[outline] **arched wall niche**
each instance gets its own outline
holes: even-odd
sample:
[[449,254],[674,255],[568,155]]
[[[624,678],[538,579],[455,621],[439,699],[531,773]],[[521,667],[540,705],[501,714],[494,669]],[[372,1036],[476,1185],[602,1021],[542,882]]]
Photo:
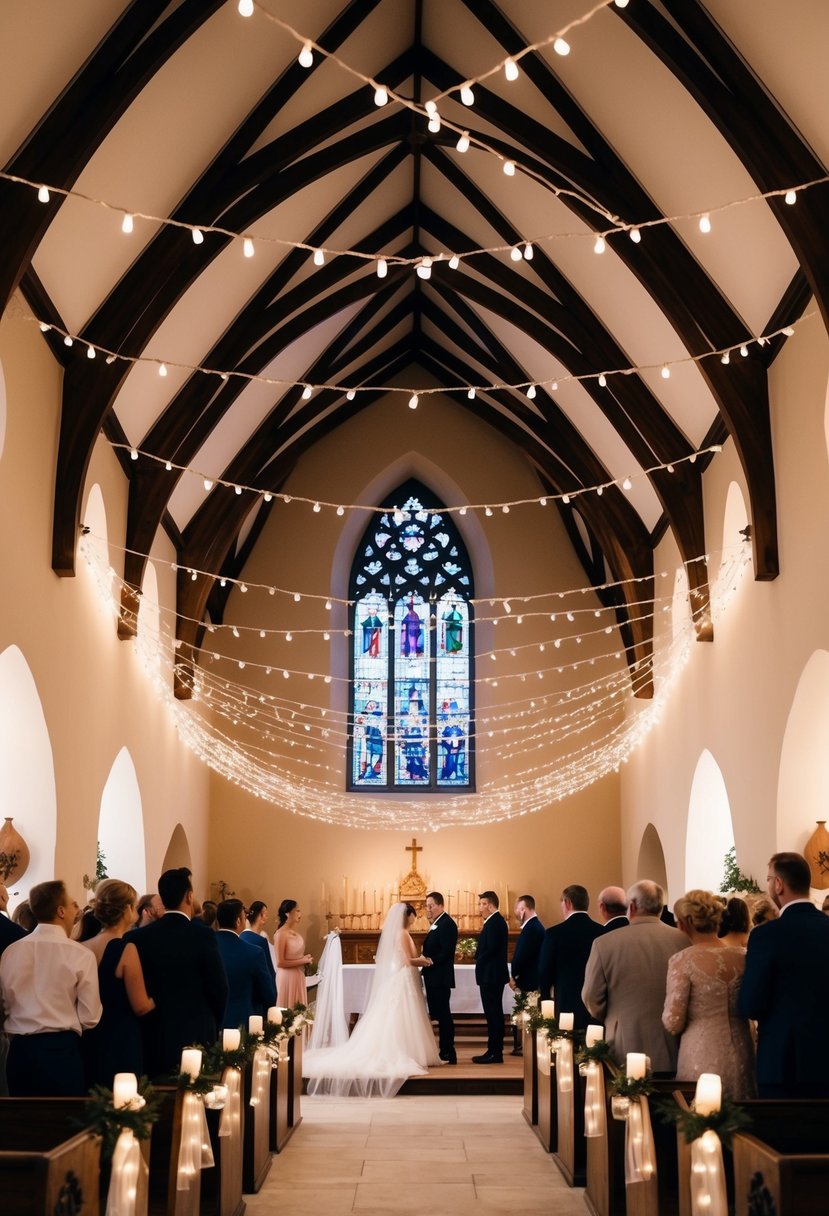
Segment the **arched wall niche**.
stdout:
[[55,863],[57,828],[57,799],[52,747],[40,697],[30,668],[21,650],[12,644],[0,653],[0,790],[4,791],[2,813],[13,818],[15,826],[29,846],[31,856],[28,870],[11,884],[11,908],[25,898],[33,885],[55,878]]
[[102,794],[99,814],[98,839],[103,854],[108,875],[130,883],[140,895],[146,890],[146,860],[142,800],[136,771],[129,750],[124,746],[115,758]]
[[776,838],[773,851],[802,851],[818,819],[826,819],[829,806],[829,652],[821,649],[813,652],[804,667],[797,685],[787,719],[781,751],[778,780]]
[[667,872],[663,846],[657,830],[653,824],[649,823],[645,828],[640,845],[636,871],[636,880],[647,879],[655,881],[661,885],[666,893],[667,901]]
[[0,361],[0,459],[2,459],[5,441],[7,410],[7,398],[5,381],[2,364]]
[[160,614],[158,581],[154,562],[148,561],[142,583],[142,594],[139,602],[137,628],[137,633],[140,653],[149,666],[155,668],[160,664],[159,644],[160,636]]
[[712,598],[715,611],[724,609],[726,603],[737,590],[749,564],[741,565],[745,558],[751,556],[751,547],[746,536],[740,534],[748,527],[750,520],[749,513],[741,487],[736,481],[731,481],[728,488],[723,516],[723,525],[720,558],[715,571],[710,568],[709,574],[712,584]]
[[724,778],[718,764],[709,750],[705,749],[698,759],[691,786],[686,829],[685,856],[685,890],[698,888],[717,891],[723,878],[725,854],[735,845],[735,839],[729,799]]
[[[182,825],[178,823],[174,828],[161,865],[160,874],[169,869],[185,867],[192,870],[192,864],[190,848],[186,833]],[[159,875],[151,876],[151,880],[154,885]]]
[[93,562],[104,571],[109,570],[109,555],[106,507],[100,485],[96,481],[89,489],[81,516],[81,521],[88,534],[79,536],[78,568],[86,572],[90,586],[96,595],[101,612],[107,619],[111,619],[111,606],[108,602],[103,587],[99,588],[99,575],[83,556],[80,547],[82,539],[90,549]]

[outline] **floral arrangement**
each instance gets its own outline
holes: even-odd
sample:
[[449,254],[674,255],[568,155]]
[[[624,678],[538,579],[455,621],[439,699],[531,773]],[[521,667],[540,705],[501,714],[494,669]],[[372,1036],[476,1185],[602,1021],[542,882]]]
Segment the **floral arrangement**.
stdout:
[[0,881],[6,883],[18,864],[19,860],[19,850],[13,850],[9,852],[0,852]]
[[514,997],[513,1020],[517,1020],[519,1016],[527,1012],[538,1008],[540,997],[540,991],[526,991],[516,988],[514,992]]
[[80,1124],[102,1138],[102,1153],[105,1161],[111,1157],[120,1133],[125,1130],[131,1131],[139,1141],[149,1139],[153,1125],[159,1117],[160,1097],[155,1094],[146,1077],[141,1077],[138,1087],[138,1094],[126,1105],[117,1107],[113,1106],[113,1091],[102,1086],[96,1086],[91,1089],[84,1110],[84,1117]]
[[477,941],[473,938],[462,938],[457,942],[456,949],[456,954],[461,957],[472,959],[475,957],[477,950]]
[[698,1114],[695,1110],[681,1108],[672,1096],[656,1100],[655,1107],[662,1120],[667,1123],[675,1122],[682,1133],[686,1143],[691,1143],[699,1138],[708,1130],[714,1131],[728,1148],[733,1134],[751,1124],[751,1119],[743,1110],[724,1095],[719,1110],[706,1115]]

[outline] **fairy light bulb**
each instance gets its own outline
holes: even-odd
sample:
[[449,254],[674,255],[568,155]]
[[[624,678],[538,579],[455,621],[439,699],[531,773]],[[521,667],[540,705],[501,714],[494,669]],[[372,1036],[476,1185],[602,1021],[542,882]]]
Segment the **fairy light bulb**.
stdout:
[[788,190],[784,196],[784,200],[787,205],[791,206],[795,204],[797,200],[797,194],[795,190]]
[[526,394],[527,398],[531,400],[535,399],[537,392],[535,384],[530,384],[527,389]]
[[726,351],[721,355],[721,363],[724,365],[728,365],[730,362],[730,352]]
[[254,0],[238,0],[238,4],[237,7],[239,15],[246,18],[252,16],[254,12]]
[[313,263],[317,266],[321,266],[325,264],[325,255],[323,249],[315,249],[313,256]]
[[449,260],[448,265],[450,269],[454,270],[458,269],[460,263],[460,259],[457,254],[453,254]]
[[408,407],[412,410],[417,410],[419,402],[419,398],[417,394],[413,394],[410,398],[408,402]]
[[266,491],[263,495],[263,499],[265,503],[271,503],[273,496],[270,491]]
[[130,459],[133,461],[137,461],[139,457],[138,449],[132,448],[130,452]]
[[709,213],[705,213],[699,217],[699,229],[701,233],[706,234],[711,233],[711,222]]
[[251,238],[245,237],[243,243],[243,254],[245,258],[253,258],[255,252],[254,248],[254,244]]
[[388,103],[389,97],[387,89],[382,85],[378,85],[375,90],[374,97],[374,101],[376,106],[380,107],[384,106]]
[[50,196],[48,188],[44,185],[41,185],[38,190],[37,195],[38,201],[43,204],[50,202]]
[[663,365],[661,369],[661,377],[666,380],[670,378],[671,374],[670,368],[666,365]]
[[521,250],[518,246],[514,246],[511,250],[510,255],[512,261],[516,262],[520,262],[523,256]]
[[164,378],[168,376],[168,370],[165,363],[161,362],[159,366],[158,371],[159,377]]
[[212,489],[213,485],[213,481],[208,478],[204,478],[203,483],[204,491],[208,492]]
[[241,496],[243,491],[242,492],[242,488],[239,484],[234,487],[234,492],[236,496]]
[[441,120],[438,114],[436,113],[431,116],[427,125],[430,133],[437,134],[441,128]]
[[632,489],[632,482],[630,477],[626,476],[623,481],[622,485],[624,490],[629,491]]
[[305,385],[303,389],[302,396],[302,400],[308,400],[311,398],[313,390],[310,385]]
[[632,242],[636,244],[641,243],[641,233],[638,227],[633,227],[629,232],[629,236]]
[[198,228],[193,228],[191,234],[193,243],[198,246],[204,243],[204,233]]
[[132,214],[126,213],[122,219],[121,230],[123,234],[131,234],[134,229],[134,218]]
[[343,505],[338,505],[336,509],[336,514],[339,516],[343,516],[345,512],[345,509]]
[[169,460],[165,462],[165,470],[169,472],[172,471],[173,466],[172,464]]
[[504,72],[506,80],[512,82],[518,79],[519,71],[518,66],[512,58],[507,58],[504,64]]
[[311,45],[309,42],[305,42],[298,56],[298,62],[303,68],[308,69],[313,65],[314,60]]
[[354,401],[356,394],[355,390],[351,389],[346,392],[346,399],[349,401]]
[[559,36],[554,40],[553,47],[555,53],[563,57],[568,55],[571,49],[569,43],[564,38]]
[[516,170],[514,162],[510,160],[505,160],[503,164],[503,171],[506,176],[514,176]]
[[534,251],[532,243],[526,242],[524,246],[523,255],[524,259],[528,261],[532,260],[534,255]]
[[475,400],[476,396],[476,392],[475,388],[469,388],[467,392],[467,399],[471,400]]
[[87,346],[87,358],[91,360],[96,358],[96,352],[95,348],[91,345]]
[[740,355],[744,358],[748,357],[749,352],[747,345],[743,344],[740,348]]
[[600,235],[596,237],[593,249],[594,253],[600,255],[604,253],[606,249],[606,240]]
[[388,273],[388,265],[385,258],[380,258],[376,264],[376,273],[378,278],[382,279],[386,277]]
[[606,387],[607,381],[606,377],[604,373],[601,373],[598,378],[598,382],[599,386],[603,388]]
[[464,131],[457,140],[456,146],[456,150],[461,153],[465,153],[470,147],[470,138],[469,133]]
[[467,83],[461,87],[460,94],[460,98],[463,104],[468,107],[474,105],[474,93],[471,87]]
[[422,279],[427,280],[431,277],[432,259],[428,257],[423,257],[417,265],[416,270],[417,275]]
[[321,505],[318,501],[314,503],[313,508],[313,513],[320,513],[321,509]]

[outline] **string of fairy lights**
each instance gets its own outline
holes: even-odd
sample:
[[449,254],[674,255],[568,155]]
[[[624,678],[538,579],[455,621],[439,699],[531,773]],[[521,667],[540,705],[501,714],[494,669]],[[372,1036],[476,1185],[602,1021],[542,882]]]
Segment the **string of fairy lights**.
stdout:
[[[677,675],[692,649],[693,625],[685,594],[684,624],[653,650],[652,666],[659,673],[654,699],[643,706],[632,702],[639,683],[651,678],[651,663],[643,663],[630,672],[620,649],[555,669],[559,677],[591,662],[605,668],[585,683],[498,705],[480,706],[474,719],[479,754],[492,766],[509,759],[511,774],[509,783],[485,779],[476,795],[438,797],[438,801],[406,796],[404,801],[342,796],[342,771],[348,745],[349,715],[342,710],[278,696],[220,677],[204,666],[193,668],[191,703],[176,701],[170,688],[169,665],[175,661],[176,644],[165,624],[158,629],[142,628],[140,612],[160,606],[142,602],[139,608],[137,646],[148,675],[171,714],[181,738],[205,763],[257,797],[313,819],[356,826],[437,827],[473,822],[491,822],[527,814],[586,787],[621,765],[660,716]],[[99,543],[87,535],[79,548],[90,567],[110,612],[117,616],[123,582],[108,565]],[[747,545],[723,554],[712,592],[712,615],[720,616],[750,559]],[[659,603],[659,612],[671,611],[671,603]],[[658,582],[671,578],[669,572],[662,571]],[[539,674],[522,671],[516,678]]]

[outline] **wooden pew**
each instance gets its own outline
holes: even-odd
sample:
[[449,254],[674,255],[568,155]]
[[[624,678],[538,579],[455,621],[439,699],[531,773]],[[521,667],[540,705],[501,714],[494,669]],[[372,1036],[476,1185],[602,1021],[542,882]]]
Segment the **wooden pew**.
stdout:
[[536,1037],[537,1119],[534,1129],[541,1143],[547,1152],[555,1153],[557,1148],[558,1132],[558,1121],[557,1106],[558,1100],[555,1067],[550,1060],[549,1048],[546,1041],[539,1045]]
[[215,1168],[202,1171],[200,1216],[243,1216],[246,1207],[243,1197],[243,1141],[246,1110],[243,1098],[244,1090],[244,1079],[240,1076],[240,1116],[238,1124],[232,1126],[230,1135],[219,1136],[222,1110],[207,1110],[206,1115],[215,1164]]
[[[584,1186],[586,1178],[586,1151],[587,1141],[584,1134],[584,1113],[586,1081],[579,1073],[575,1057],[576,1051],[574,1046],[573,1055],[573,1073],[572,1088],[563,1092],[559,1086],[557,1096],[557,1142],[554,1160],[569,1186]],[[559,1058],[555,1068],[558,1075],[561,1066]]]
[[537,1044],[536,1035],[524,1024],[521,1029],[522,1039],[523,1069],[523,1116],[530,1125],[534,1127],[538,1121],[538,1088],[537,1065]]
[[177,1191],[177,1165],[181,1141],[183,1093],[176,1087],[153,1086],[156,1094],[160,1096],[159,1117],[153,1128],[151,1143],[148,1216],[199,1216],[202,1178],[205,1170],[197,1174],[187,1191]]
[[244,1071],[243,1101],[244,1109],[243,1150],[243,1191],[254,1194],[260,1190],[271,1167],[272,1157],[270,1145],[271,1139],[271,1105],[270,1101],[271,1085],[270,1072],[264,1087],[262,1100],[256,1105],[250,1105],[253,1088],[256,1084],[256,1062],[254,1061]]
[[82,1211],[85,1216],[98,1216],[102,1209],[99,1201],[100,1139],[87,1131],[76,1129],[71,1122],[82,1115],[83,1100],[68,1098],[0,1098],[0,1207],[11,1216],[52,1216],[57,1211]]
[[290,1109],[292,1105],[294,1078],[288,1062],[282,1061],[277,1067],[272,1069],[270,1084],[270,1105],[269,1148],[272,1153],[278,1153],[282,1151],[290,1138],[293,1130],[290,1124]]
[[[751,1121],[749,1127],[734,1136],[731,1152],[724,1150],[723,1158],[729,1201],[737,1216],[745,1216],[749,1209],[748,1197],[753,1186],[759,1197],[765,1187],[771,1197],[778,1216],[813,1216],[829,1209],[829,1100],[749,1100],[740,1104]],[[678,1131],[679,1191],[679,1216],[690,1216],[690,1148]],[[677,1095],[677,1101],[688,1106],[683,1096]]]
[[291,1131],[295,1131],[302,1121],[301,1107],[302,1085],[302,1035],[296,1035],[290,1039],[288,1046],[289,1064],[289,1073],[291,1080],[289,1091],[290,1093],[289,1110],[288,1114]]

